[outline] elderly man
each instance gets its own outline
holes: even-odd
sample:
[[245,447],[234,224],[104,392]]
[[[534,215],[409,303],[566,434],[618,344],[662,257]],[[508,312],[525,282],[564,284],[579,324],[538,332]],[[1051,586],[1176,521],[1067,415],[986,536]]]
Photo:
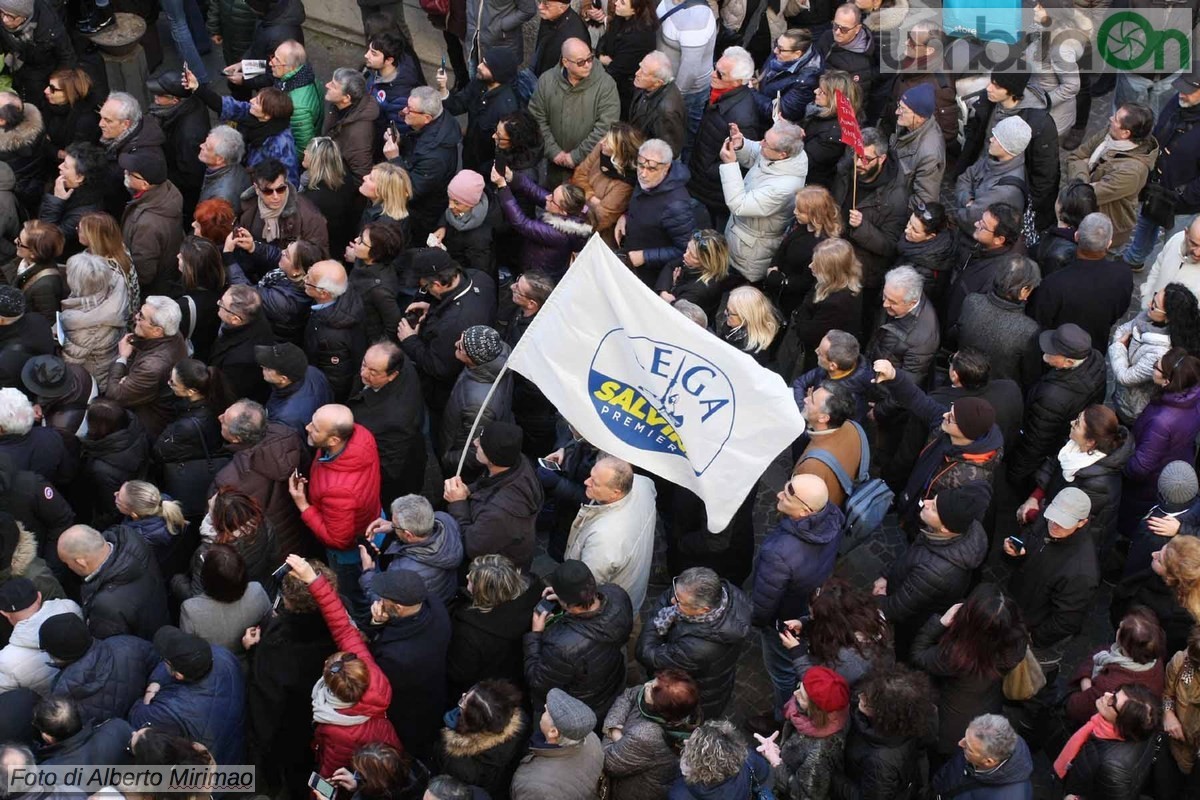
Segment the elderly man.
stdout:
[[758,140],[762,130],[749,81],[756,74],[752,56],[743,48],[735,46],[726,49],[712,71],[712,90],[709,103],[705,108],[689,159],[690,177],[687,190],[700,202],[706,206],[717,230],[723,230],[729,215],[722,189],[720,154],[735,125],[738,133],[748,139]]
[[843,509],[848,492],[829,463],[831,459],[852,482],[857,476],[864,456],[869,459],[869,447],[863,430],[854,420],[857,404],[855,396],[844,386],[832,380],[826,380],[806,392],[801,406],[809,439],[806,447],[795,464],[792,475],[812,474],[817,476],[825,483],[830,502]]
[[594,730],[598,721],[598,715],[584,703],[558,688],[551,688],[547,694],[544,709],[538,723],[540,737],[535,737],[527,755],[522,758],[513,775],[512,790],[514,796],[534,800],[588,800],[596,796],[595,787],[604,769],[605,753]]
[[[523,453],[531,457],[536,457],[554,450],[557,436],[557,411],[533,382],[516,373],[513,388],[513,411],[515,422],[525,431]],[[527,270],[509,287],[514,311],[503,331],[504,341],[512,348],[516,346],[549,297],[555,286],[553,279],[540,270]]]
[[208,364],[220,369],[234,397],[247,397],[258,402],[265,402],[271,386],[265,381],[256,357],[256,348],[273,345],[275,340],[273,332],[262,311],[261,297],[253,287],[242,285],[233,285],[226,290],[217,305],[217,315],[221,322],[219,333],[209,353]]
[[325,100],[329,106],[324,118],[323,135],[332,139],[338,144],[344,164],[355,181],[360,183],[374,165],[376,126],[380,110],[375,98],[367,93],[365,77],[357,70],[343,67],[334,70],[331,80],[325,84]]
[[1113,221],[1113,247],[1119,250],[1128,241],[1137,219],[1139,196],[1158,157],[1159,145],[1152,135],[1154,115],[1150,107],[1137,103],[1124,103],[1110,119],[1106,130],[1096,132],[1068,156],[1065,163],[1067,181],[1079,177],[1095,189],[1100,211]]
[[584,561],[600,583],[616,583],[626,590],[635,608],[640,609],[645,597],[653,557],[656,514],[656,489],[650,478],[634,474],[631,464],[612,456],[607,456],[597,461],[584,485],[588,502],[581,506],[571,526],[564,558]]
[[0,615],[11,627],[11,634],[6,645],[0,651],[0,693],[19,688],[29,689],[43,696],[49,693],[59,670],[50,657],[40,649],[39,633],[45,622],[61,613],[83,617],[80,608],[72,599],[47,599],[27,577],[10,577],[0,585]]
[[957,326],[947,336],[957,343],[959,350],[970,348],[982,354],[990,365],[990,372],[994,379],[1011,379],[1024,388],[1030,385],[1041,375],[1041,357],[1036,341],[1042,327],[1027,315],[1027,302],[1041,283],[1040,269],[1034,261],[1024,256],[1010,255],[996,271],[990,291],[969,295],[964,302]]
[[[798,125],[782,120],[769,129],[761,142],[746,140],[734,123],[729,126],[730,137],[726,139],[719,153],[721,163],[719,170],[725,202],[730,215],[725,234],[729,247],[730,264],[749,282],[756,283],[762,279],[771,265],[778,242],[789,225],[794,223],[795,194],[804,186],[808,169],[808,160],[804,148],[804,132]],[[743,178],[742,169],[748,170]]]
[[305,328],[303,346],[310,363],[322,371],[328,380],[335,399],[342,400],[347,397],[352,386],[356,365],[360,363],[366,344],[363,326],[363,306],[358,292],[348,291],[349,283],[345,269],[338,261],[320,261],[309,269],[304,284],[305,292],[314,302]]
[[779,621],[796,620],[807,614],[811,594],[832,575],[843,532],[845,519],[841,509],[831,502],[824,482],[817,475],[791,476],[777,495],[778,522],[768,533],[756,557],[752,598],[752,624],[761,629],[764,665],[772,683],[775,701],[772,705],[777,718],[781,718],[783,706],[794,690],[798,680],[790,659],[779,637],[776,626]]
[[152,640],[156,631],[169,622],[166,591],[156,558],[139,532],[126,526],[114,526],[103,534],[87,525],[75,525],[66,529],[58,539],[57,553],[63,564],[81,580],[81,606],[90,631],[97,639],[126,634]]
[[958,106],[955,85],[945,66],[945,48],[940,21],[922,20],[908,27],[903,56],[894,81],[890,80],[890,105],[895,108],[904,94],[919,84],[928,84],[933,88],[934,106],[933,116],[942,134],[945,145],[955,151],[951,158],[957,155],[960,111]]
[[128,195],[123,182],[124,170],[119,163],[119,158],[122,154],[138,151],[144,154],[156,151],[165,163],[163,148],[165,137],[157,120],[152,116],[144,116],[136,98],[126,92],[112,92],[101,107],[99,115],[100,143],[106,150],[110,166],[105,189],[105,210],[118,220],[128,201]]
[[964,301],[970,295],[985,292],[992,286],[996,275],[1001,273],[1012,256],[1022,254],[1022,241],[1021,237],[1022,217],[1020,207],[998,202],[987,206],[969,228],[964,228],[963,232],[971,231],[971,240],[961,242],[945,303],[944,331],[949,331],[958,323]]
[[873,31],[864,24],[864,12],[856,3],[850,2],[838,6],[834,14],[832,28],[826,30],[817,40],[815,47],[823,60],[825,70],[841,70],[847,72],[860,87],[867,110],[864,116],[867,120],[878,119],[882,104],[882,98],[876,96],[876,83],[889,83],[879,80],[879,41]]
[[265,158],[249,170],[258,202],[243,203],[238,225],[247,229],[256,241],[264,241],[274,244],[282,250],[296,240],[302,239],[316,246],[324,256],[329,251],[329,239],[327,221],[316,206],[288,182],[286,166],[275,158]]
[[477,325],[466,329],[456,343],[455,357],[464,365],[449,396],[442,419],[440,459],[444,474],[460,474],[460,467],[469,480],[482,473],[482,464],[462,457],[471,444],[468,438],[475,420],[479,418],[479,426],[485,426],[496,420],[512,421],[512,377],[504,368],[510,351],[496,330],[488,326]]
[[885,271],[893,264],[906,221],[910,215],[908,182],[898,161],[888,150],[887,140],[877,128],[866,128],[862,130],[863,153],[853,158],[842,159],[831,191],[849,225],[844,235],[852,245],[863,267],[863,330],[870,330],[873,325]]
[[693,209],[688,187],[690,172],[683,163],[675,160],[671,146],[661,139],[650,139],[640,146],[636,163],[637,181],[626,214],[619,219],[615,228],[616,238],[627,261],[644,283],[653,289],[664,265],[683,256],[693,231],[698,227]]
[[561,70],[549,70],[541,75],[529,105],[529,111],[540,126],[546,157],[549,162],[548,185],[556,185],[569,176],[620,117],[620,102],[616,84],[603,68],[595,69],[595,55],[587,43],[579,38],[569,38],[561,46]]
[[798,407],[802,409],[808,392],[827,380],[844,387],[856,400],[856,409],[853,418],[861,424],[866,424],[868,408],[866,394],[874,379],[870,364],[862,355],[857,337],[845,331],[831,328],[821,340],[814,352],[816,365],[811,369],[799,375],[792,383],[793,395]]
[[514,60],[512,49],[497,46],[493,49],[487,49],[475,69],[475,77],[464,86],[458,86],[452,95],[446,89],[447,76],[440,71],[436,79],[444,109],[455,115],[467,113],[467,124],[463,140],[463,168],[482,173],[494,159],[495,143],[492,138],[501,119],[520,110],[521,102],[517,94],[516,84],[519,62]]
[[665,141],[675,153],[682,152],[687,138],[687,112],[682,95],[674,80],[674,72],[667,54],[655,49],[644,56],[633,78],[634,91],[630,104],[628,115],[629,122],[643,132],[645,139],[659,139]]
[[227,125],[213,127],[199,148],[198,160],[206,167],[198,202],[214,198],[226,200],[234,210],[240,209],[242,195],[250,185],[250,179],[241,163],[245,153],[245,144],[242,134],[236,129]]
[[139,284],[144,293],[171,293],[176,285],[178,251],[183,238],[182,227],[183,197],[168,177],[167,162],[159,150],[123,152],[118,161],[124,173],[123,183],[132,196],[121,217],[122,235],[137,272]]
[[1108,343],[1111,327],[1125,315],[1129,308],[1134,287],[1132,271],[1123,259],[1109,257],[1114,233],[1112,223],[1106,215],[1098,212],[1087,215],[1079,224],[1076,234],[1077,245],[1075,258],[1069,265],[1050,274],[1033,293],[1026,313],[1036,321],[1042,330],[1050,330],[1069,322],[1077,324],[1089,334],[1094,343]]
[[920,83],[905,92],[898,102],[896,112],[897,129],[891,140],[891,151],[899,162],[916,198],[927,203],[937,201],[940,197],[940,189],[946,163],[945,140],[935,118],[936,110],[934,85],[929,83]]
[[959,750],[933,777],[932,783],[935,796],[950,797],[959,795],[974,796],[981,800],[998,800],[1007,796],[1032,796],[1033,759],[1027,744],[1017,733],[1007,718],[999,714],[985,714],[974,718],[967,727],[959,743]]
[[[20,0],[5,6],[3,16],[0,20],[0,45],[5,53],[12,56],[10,61],[13,87],[21,96],[32,102],[43,102],[42,92],[53,70],[76,67],[77,57],[57,7],[51,3]],[[95,33],[113,20],[110,13],[106,22],[99,20],[86,33]]]
[[530,66],[535,76],[541,76],[550,70],[558,68],[564,43],[572,38],[585,42],[590,40],[586,27],[582,19],[567,0],[548,0],[537,4],[537,12],[540,19],[536,38],[535,51]]
[[928,376],[940,342],[938,323],[935,311],[923,292],[924,282],[919,273],[912,267],[902,266],[889,271],[885,278],[883,293],[883,307],[886,317],[884,322],[874,333],[866,351],[868,361],[886,359],[910,376],[915,384],[922,385]]
[[1030,142],[1031,130],[1026,122],[1017,115],[1005,119],[996,125],[990,138],[986,157],[981,158],[961,175],[956,182],[956,206],[951,212],[961,232],[968,233],[990,205],[1004,203],[1022,212],[1026,203],[1025,159],[1024,154]]
[[255,361],[261,369],[262,379],[271,389],[265,405],[269,419],[286,425],[301,433],[318,407],[333,403],[332,392],[324,375],[318,368],[310,366],[302,349],[290,342],[255,345],[253,349]]
[[1193,217],[1185,229],[1170,237],[1164,244],[1142,288],[1141,301],[1144,308],[1149,308],[1154,297],[1170,283],[1178,282],[1186,286],[1200,298],[1200,215]]
[[216,474],[214,481],[215,489],[230,488],[244,492],[256,500],[275,533],[279,552],[296,553],[311,553],[316,552],[315,541],[302,523],[298,512],[287,491],[289,478],[299,470],[307,469],[310,456],[305,448],[303,435],[282,423],[268,420],[267,412],[259,403],[243,399],[232,404],[219,418],[225,449],[234,454],[232,460]]
[[[295,40],[287,40],[277,46],[268,63],[275,87],[287,93],[293,102],[293,111],[290,122],[297,153],[303,153],[308,143],[319,131],[324,111],[321,91],[317,85],[313,69],[307,62],[307,56],[304,46]],[[244,82],[247,87],[267,86],[270,81],[264,77]]]
[[414,364],[395,343],[384,341],[371,346],[363,356],[356,386],[347,402],[357,422],[370,431],[375,437],[379,448],[381,464],[381,497],[384,504],[397,497],[420,492],[423,486],[426,467],[426,447],[422,429],[426,417],[419,378]]
[[[0,388],[0,452],[8,455],[17,469],[34,471],[56,486],[64,487],[68,485],[75,472],[77,457],[69,451],[62,435],[53,428],[35,424],[35,408],[23,392],[14,388]],[[39,358],[54,358],[51,356],[43,356]]]
[[777,36],[771,56],[757,78],[751,81],[761,125],[765,128],[775,121],[776,111],[785,120],[798,123],[806,116],[808,104],[813,103],[819,77],[824,70],[824,62],[813,46],[812,33],[804,28],[792,28]]
[[152,295],[146,298],[135,319],[133,332],[122,337],[118,344],[118,356],[111,368],[106,396],[136,414],[151,437],[157,437],[175,413],[175,398],[167,383],[174,365],[187,356],[186,342],[179,331],[181,313],[178,304],[168,297]]
[[412,195],[409,201],[411,237],[414,242],[424,242],[429,233],[438,227],[447,206],[446,186],[458,171],[458,147],[462,140],[461,129],[453,116],[444,110],[438,90],[421,85],[411,91],[403,115],[404,121],[410,130],[399,142],[392,140],[390,131],[385,135],[384,156],[407,171],[412,183]]
[[383,532],[386,548],[382,543],[374,549],[383,551],[374,556],[364,547],[360,548],[363,570],[360,582],[364,591],[374,600],[372,585],[380,574],[404,569],[418,574],[424,582],[429,595],[437,597],[445,604],[449,604],[458,592],[458,570],[463,560],[463,543],[458,523],[448,513],[434,510],[428,499],[417,494],[408,494],[395,498],[390,504],[390,519],[376,519],[366,530],[366,538],[374,540]]

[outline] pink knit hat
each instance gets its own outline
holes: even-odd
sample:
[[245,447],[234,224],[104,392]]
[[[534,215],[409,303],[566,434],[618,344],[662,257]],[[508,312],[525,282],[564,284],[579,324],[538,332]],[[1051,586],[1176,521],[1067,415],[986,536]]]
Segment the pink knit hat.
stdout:
[[484,178],[477,172],[470,170],[462,170],[451,180],[448,186],[448,196],[457,202],[473,207],[480,202],[484,189]]

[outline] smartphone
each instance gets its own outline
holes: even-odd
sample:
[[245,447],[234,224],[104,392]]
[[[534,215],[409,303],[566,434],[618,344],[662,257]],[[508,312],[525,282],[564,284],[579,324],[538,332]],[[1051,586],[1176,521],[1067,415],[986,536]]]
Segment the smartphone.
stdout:
[[546,598],[542,598],[535,607],[535,612],[547,614],[551,615],[556,613],[561,610],[561,606],[557,601]]
[[558,462],[550,461],[544,458],[537,458],[539,466],[554,472],[561,472],[563,468]]
[[380,551],[372,539],[365,534],[359,534],[356,538],[357,543],[365,547],[374,560],[380,555]]
[[503,177],[508,169],[508,155],[506,151],[498,149],[495,152],[494,166],[497,172]]
[[603,10],[603,0],[592,0],[592,7],[598,10]]
[[272,577],[277,583],[282,580],[285,575],[292,571],[292,567],[285,562],[272,573]]
[[438,71],[439,76],[446,76],[446,57],[445,53],[443,53],[440,60],[440,65]]
[[1024,541],[1015,536],[1008,536],[1005,540],[1011,543],[1014,549],[1018,553],[1025,548]]
[[409,323],[410,327],[415,328],[419,326],[422,316],[422,312],[418,310],[415,310],[404,313],[404,319]]
[[312,789],[319,795],[329,800],[332,800],[337,789],[328,781],[323,778],[316,772],[312,772],[308,780],[308,786]]
[[396,122],[394,120],[389,123],[389,129],[391,136],[393,142],[399,144],[400,140],[400,136]]
[[776,620],[775,623],[776,630],[781,633],[786,632],[790,633],[790,629],[787,625],[784,620]]

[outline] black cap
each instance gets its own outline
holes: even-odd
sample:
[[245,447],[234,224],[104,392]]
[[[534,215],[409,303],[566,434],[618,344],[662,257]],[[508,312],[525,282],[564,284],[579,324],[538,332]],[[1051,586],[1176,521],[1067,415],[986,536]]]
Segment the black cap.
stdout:
[[0,584],[0,612],[12,613],[22,611],[34,605],[37,601],[38,591],[32,582],[24,577],[14,577]]
[[523,440],[523,429],[514,424],[496,421],[488,424],[480,437],[480,443],[488,462],[498,467],[511,467],[517,464],[521,456]]
[[596,584],[595,578],[589,567],[582,561],[568,558],[549,575],[548,583],[563,606],[578,606],[587,604],[595,594]]
[[271,369],[285,376],[294,383],[303,382],[308,366],[307,356],[302,349],[293,343],[286,342],[272,345],[258,345],[254,347],[254,354],[256,362],[261,366]]
[[447,252],[440,248],[422,248],[413,251],[411,258],[412,269],[419,278],[428,278],[445,269],[455,264]]
[[59,662],[72,663],[81,658],[91,646],[93,638],[85,622],[74,613],[63,613],[51,617],[44,622],[39,630],[39,647]]
[[1194,92],[1200,88],[1200,60],[1193,62],[1190,71],[1182,74],[1175,78],[1172,84],[1172,88],[1178,92],[1185,94],[1189,94]]
[[211,671],[213,660],[211,647],[205,640],[191,634],[185,633],[175,626],[164,626],[158,630],[153,639],[154,647],[173,671],[183,675],[186,680],[194,681],[203,678]]
[[164,70],[157,75],[150,77],[146,83],[146,88],[149,95],[162,95],[183,98],[188,97],[192,94],[183,87],[183,72],[176,70]]
[[414,606],[423,603],[427,596],[427,589],[423,579],[415,571],[404,569],[394,569],[375,575],[371,584],[371,590],[382,598],[396,603],[402,606]]
[[119,167],[124,171],[138,175],[151,185],[160,185],[166,182],[168,178],[168,167],[164,156],[161,150],[141,147],[121,154],[118,159]]
[[1088,357],[1092,350],[1092,341],[1090,335],[1076,324],[1067,322],[1056,329],[1042,332],[1039,337],[1039,343],[1043,353],[1049,355],[1056,355],[1074,359],[1083,359]]
[[22,368],[21,379],[26,389],[38,398],[54,399],[68,395],[78,390],[78,385],[63,359],[52,355],[40,355],[29,359]]

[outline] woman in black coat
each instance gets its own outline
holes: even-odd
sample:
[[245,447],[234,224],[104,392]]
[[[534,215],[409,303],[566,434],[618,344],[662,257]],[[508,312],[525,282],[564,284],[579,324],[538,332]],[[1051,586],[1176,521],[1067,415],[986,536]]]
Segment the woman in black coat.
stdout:
[[218,316],[218,305],[226,286],[226,275],[221,252],[209,240],[196,236],[187,236],[181,244],[178,255],[178,266],[184,293],[176,299],[181,311],[180,331],[191,345],[192,355],[198,360],[207,362],[221,326],[221,322]]
[[363,325],[367,342],[375,342],[385,338],[395,340],[402,313],[396,297],[401,286],[393,263],[403,250],[403,237],[398,226],[388,222],[377,222],[366,225],[360,234],[345,248],[345,259],[348,266],[350,288],[359,294],[364,308]]
[[816,366],[816,349],[830,329],[839,329],[861,338],[862,298],[861,284],[862,266],[849,243],[842,239],[829,239],[818,244],[815,249],[811,268],[816,281],[791,317],[788,332],[779,354],[779,363],[786,379],[790,380]]
[[939,308],[950,278],[954,268],[955,242],[954,232],[948,228],[944,205],[936,202],[925,203],[914,199],[913,210],[898,246],[897,265],[904,264],[913,266],[923,277],[925,296]]
[[43,91],[45,103],[40,103],[49,153],[52,160],[59,160],[72,143],[98,143],[100,136],[98,108],[104,100],[95,91],[91,77],[80,67],[59,69],[51,73]]
[[1032,256],[1039,265],[1043,279],[1055,271],[1063,268],[1074,262],[1076,251],[1075,237],[1079,223],[1089,214],[1097,212],[1099,208],[1094,188],[1081,179],[1075,179],[1063,187],[1058,196],[1055,206],[1057,226],[1044,231]]
[[609,0],[607,28],[598,43],[597,54],[601,63],[617,85],[621,108],[621,119],[627,119],[634,90],[633,80],[642,58],[656,47],[658,20],[655,9],[657,5],[647,0]]
[[89,405],[85,419],[88,430],[81,442],[81,468],[75,483],[76,496],[72,503],[79,519],[90,519],[93,527],[102,530],[121,519],[115,503],[115,494],[126,481],[143,478],[146,472],[149,447],[145,430],[136,416],[108,398],[98,398]]
[[313,203],[326,219],[328,229],[330,254],[341,253],[355,234],[359,212],[364,202],[352,180],[348,180],[338,144],[331,137],[317,136],[310,140],[302,156],[303,171],[300,190],[304,197]]
[[434,762],[438,772],[448,774],[467,784],[480,787],[494,800],[509,800],[512,777],[529,744],[529,724],[522,706],[522,695],[515,685],[503,680],[485,680],[472,687],[445,716],[447,726],[441,730],[440,752]]
[[35,219],[25,222],[16,238],[16,259],[4,267],[5,276],[11,285],[21,290],[25,300],[25,313],[41,314],[49,326],[54,326],[62,301],[68,294],[64,273],[58,264],[64,245],[63,235],[54,224]]
[[840,209],[827,189],[819,186],[806,186],[796,194],[794,212],[795,223],[789,226],[778,246],[763,281],[763,290],[779,309],[784,319],[789,320],[816,282],[811,267],[813,252],[817,245],[828,239],[841,237],[843,229]]
[[223,442],[218,415],[223,413],[229,402],[219,371],[198,360],[189,358],[179,362],[174,366],[167,384],[177,398],[177,417],[166,426],[153,445],[152,455],[162,477],[158,484],[168,495],[181,502],[186,517],[193,519],[203,516],[207,507],[207,493],[213,479],[207,468],[200,469],[186,464],[193,461],[211,459],[215,470],[229,457],[222,453]]
[[715,230],[707,229],[694,232],[681,259],[668,262],[661,271],[656,288],[662,298],[670,303],[685,299],[703,309],[711,324],[715,319],[723,291],[723,284],[729,273],[728,267],[729,263],[728,249],[724,237]]
[[[1064,793],[1084,798],[1103,798],[1107,800],[1137,800],[1149,776],[1156,756],[1161,718],[1161,701],[1145,687],[1137,684],[1126,684],[1113,693],[1106,693],[1096,701],[1097,713],[1089,723],[1094,729],[1079,747],[1069,741],[1054,761],[1054,770],[1061,780]],[[1103,731],[1116,735],[1103,735]]]
[[846,146],[841,140],[841,130],[836,111],[836,94],[839,90],[851,102],[861,120],[862,116],[862,94],[859,84],[846,72],[839,70],[827,70],[820,78],[815,94],[814,102],[818,110],[807,115],[800,124],[805,132],[804,142],[809,167],[806,184],[832,188],[838,164],[846,151]]
[[42,196],[38,217],[43,222],[57,225],[62,232],[64,239],[62,257],[66,258],[81,252],[83,248],[79,241],[79,223],[85,214],[103,210],[104,182],[107,178],[108,162],[104,152],[99,146],[86,142],[76,142],[68,145],[58,169],[59,176],[55,181],[51,190]]

